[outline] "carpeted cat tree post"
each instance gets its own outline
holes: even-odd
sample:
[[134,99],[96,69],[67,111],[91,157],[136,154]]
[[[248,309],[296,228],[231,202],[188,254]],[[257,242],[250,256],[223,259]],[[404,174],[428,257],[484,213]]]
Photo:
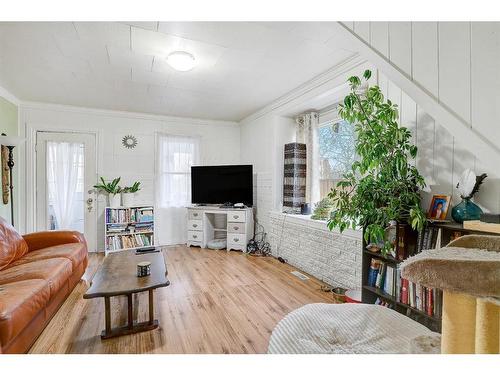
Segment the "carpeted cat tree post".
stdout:
[[450,242],[445,248],[424,251],[417,255],[406,260],[401,267],[402,277],[430,288],[438,288],[443,290],[442,333],[441,344],[441,354],[467,354],[471,353],[490,354],[500,353],[500,236],[467,235]]

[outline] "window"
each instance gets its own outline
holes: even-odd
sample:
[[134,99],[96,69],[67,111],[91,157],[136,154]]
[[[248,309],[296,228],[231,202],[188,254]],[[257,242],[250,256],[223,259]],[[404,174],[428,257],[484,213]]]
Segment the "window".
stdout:
[[159,175],[159,189],[158,193],[159,203],[161,207],[183,207],[191,203],[191,166],[199,163],[199,139],[194,137],[162,135],[159,139],[158,159]]
[[343,120],[337,119],[320,124],[318,131],[319,145],[319,160],[320,196],[322,200],[337,182],[341,180],[344,173],[350,170],[353,163],[357,158],[355,147],[356,138],[354,128],[351,124]]

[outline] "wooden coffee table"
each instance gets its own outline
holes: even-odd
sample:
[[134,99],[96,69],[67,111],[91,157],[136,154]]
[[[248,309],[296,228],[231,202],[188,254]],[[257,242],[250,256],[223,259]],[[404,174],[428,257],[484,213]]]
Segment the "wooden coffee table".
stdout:
[[[154,319],[154,289],[168,286],[170,283],[167,277],[167,271],[163,254],[162,252],[142,254],[135,254],[134,249],[113,254],[109,254],[104,260],[94,277],[89,288],[83,297],[87,299],[99,297],[104,297],[105,305],[105,330],[102,331],[101,338],[105,339],[133,333],[155,329],[159,326],[158,320]],[[119,296],[126,295],[128,302],[128,323],[126,326],[111,328],[111,321],[110,298],[114,296]],[[146,291],[149,291],[149,321],[135,323],[133,320],[133,311],[132,294]],[[147,261],[151,262],[151,275],[143,277],[137,277],[137,263]]]

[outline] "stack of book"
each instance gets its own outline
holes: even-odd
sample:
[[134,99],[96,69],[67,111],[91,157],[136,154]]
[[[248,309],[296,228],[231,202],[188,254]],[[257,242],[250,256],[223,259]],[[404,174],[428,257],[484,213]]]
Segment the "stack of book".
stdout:
[[442,291],[438,289],[427,288],[418,284],[412,283],[405,279],[401,279],[401,290],[400,297],[398,301],[411,307],[424,312],[429,316],[436,317],[440,317],[442,309]]
[[394,282],[395,278],[397,280],[395,276],[399,269],[394,265],[388,264],[376,258],[372,258],[370,267],[368,275],[368,286],[375,287],[380,289],[384,292],[394,297],[398,296],[398,286]]
[[106,249],[109,251],[134,248],[148,246],[152,246],[152,234],[129,234],[131,235],[112,236],[106,237]]
[[133,225],[135,229],[135,232],[152,232],[154,228],[154,224],[151,222],[145,222],[143,223],[137,223]]
[[440,237],[440,233],[441,229],[433,226],[426,226],[423,230],[418,233],[417,240],[417,246],[416,253],[419,253],[424,250],[433,249],[438,245],[438,240]]
[[151,207],[143,207],[139,208],[132,208],[130,211],[131,222],[152,222],[153,220],[153,208]]
[[105,212],[105,215],[106,223],[126,223],[131,221],[130,216],[130,210],[128,209],[115,209],[107,208]]

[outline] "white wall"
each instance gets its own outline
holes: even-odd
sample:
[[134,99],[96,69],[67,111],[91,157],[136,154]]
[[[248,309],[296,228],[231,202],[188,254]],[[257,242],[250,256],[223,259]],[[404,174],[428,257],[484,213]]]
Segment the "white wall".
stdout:
[[[154,204],[155,156],[155,133],[162,133],[184,135],[195,135],[201,138],[200,153],[202,165],[211,165],[240,163],[240,130],[236,123],[198,120],[194,119],[176,118],[121,112],[96,110],[62,106],[30,104],[22,104],[20,109],[24,131],[28,137],[28,145],[32,145],[34,130],[39,129],[61,131],[83,131],[94,132],[97,137],[97,174],[109,178],[121,176],[123,184],[128,184],[136,180],[141,180],[143,188],[138,195],[138,203]],[[99,250],[103,245],[103,223],[102,216],[106,199],[101,196],[97,209],[99,215],[97,236]],[[33,196],[29,191],[25,191],[26,203],[26,227],[28,232],[34,229],[32,220]],[[121,145],[122,137],[129,134],[136,136],[138,140],[138,146],[130,151]],[[26,173],[27,186],[33,186],[33,170],[28,167]]]
[[[357,22],[353,24],[345,24],[376,51],[382,55],[417,85],[425,89],[428,95],[434,98],[443,106],[455,114],[474,131],[498,147],[500,143],[500,95],[500,76],[496,70],[500,55],[500,23],[468,22]],[[418,166],[421,173],[427,177],[434,193],[452,194],[454,204],[460,201],[455,187],[463,169],[472,168],[479,174],[485,172],[489,175],[475,200],[487,211],[500,212],[500,171],[486,167],[484,161],[478,158],[468,139],[455,138],[449,124],[440,124],[427,114],[423,108],[391,82],[383,74],[379,74],[378,79],[383,92],[399,105],[402,124],[413,129],[415,142],[419,148]]]
[[273,114],[268,114],[253,121],[240,123],[241,139],[241,162],[244,164],[248,163],[253,165],[254,173],[254,204],[256,208],[256,220],[268,230],[269,226],[269,212],[274,209],[277,209],[280,203],[282,194],[283,156],[284,144],[295,141],[295,131],[293,119]]

